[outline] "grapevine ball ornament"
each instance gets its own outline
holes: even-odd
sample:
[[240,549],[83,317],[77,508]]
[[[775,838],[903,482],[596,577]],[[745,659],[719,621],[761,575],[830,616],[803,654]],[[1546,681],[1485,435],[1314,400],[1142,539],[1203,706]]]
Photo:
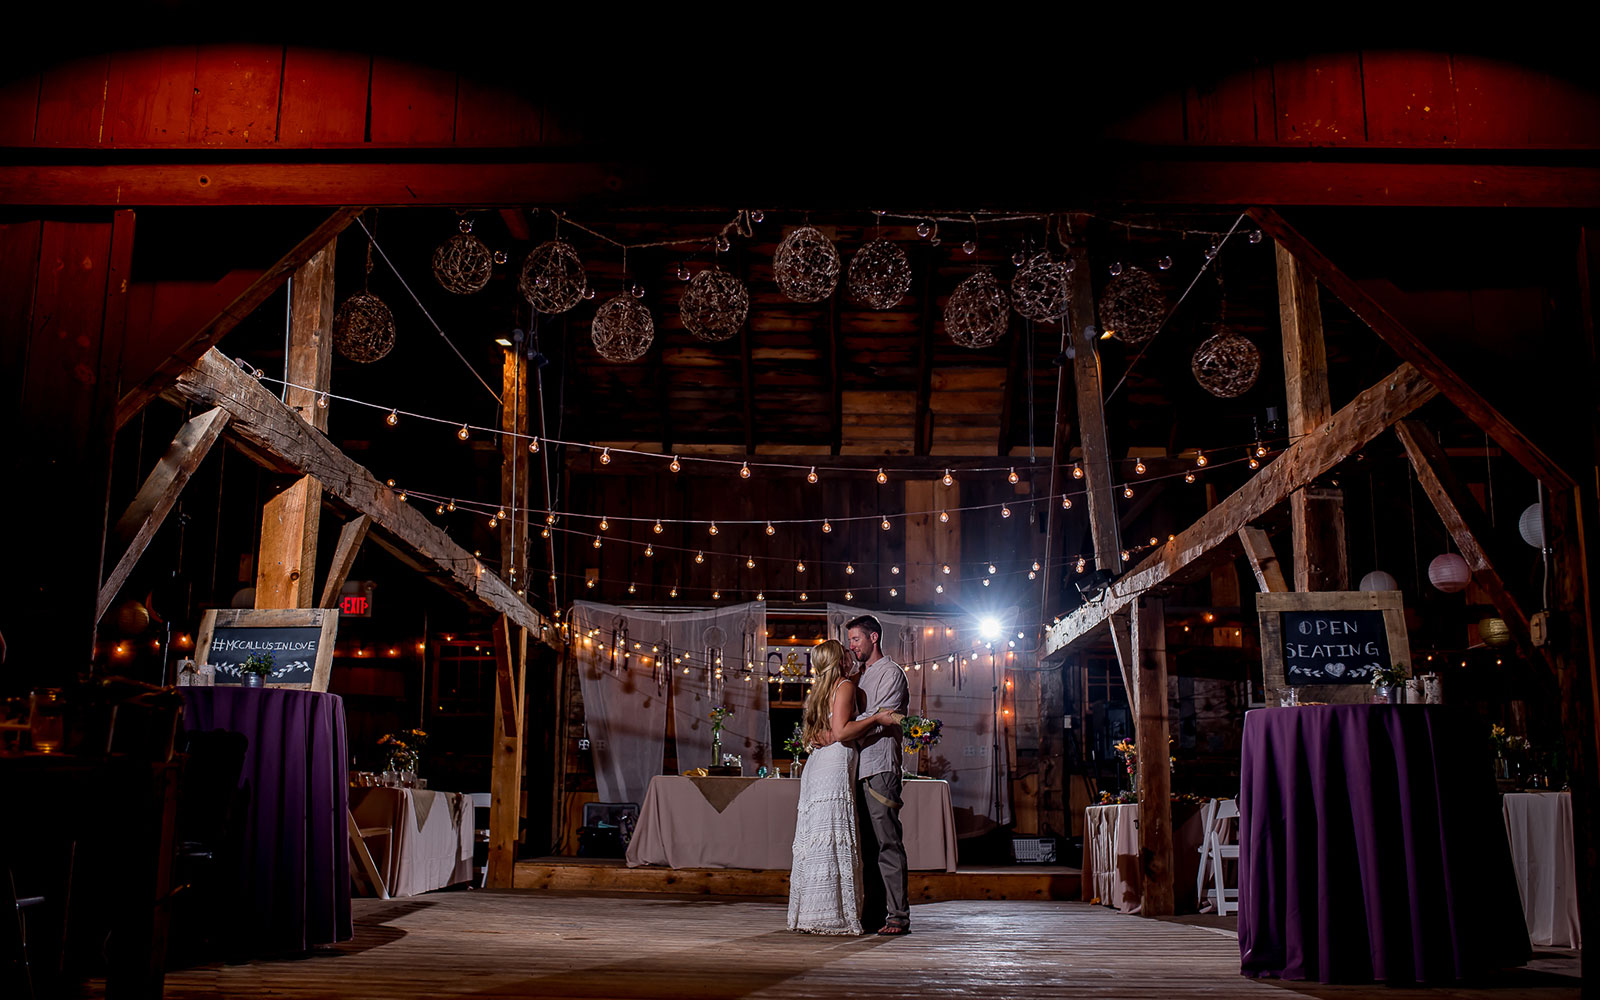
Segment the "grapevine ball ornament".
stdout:
[[562,239],[553,239],[535,248],[529,255],[523,267],[519,281],[519,289],[523,295],[539,312],[551,315],[563,313],[571,309],[586,297],[587,281],[582,263],[575,249]]
[[1223,328],[1201,344],[1194,353],[1192,360],[1192,370],[1199,384],[1214,395],[1223,398],[1235,398],[1248,391],[1256,382],[1260,368],[1260,353],[1249,339]]
[[839,256],[831,241],[815,227],[804,226],[791,231],[781,242],[774,256],[774,278],[784,295],[794,301],[807,303],[820,301],[831,295],[837,284],[840,266]]
[[1047,251],[1033,256],[1017,270],[1012,279],[1011,290],[1014,309],[1027,319],[1049,322],[1066,315],[1068,308],[1068,276],[1075,266],[1070,259],[1055,261]]
[[1139,345],[1151,339],[1158,331],[1167,311],[1167,302],[1159,281],[1148,272],[1136,267],[1126,269],[1109,283],[1100,300],[1099,313],[1104,331],[1131,345]]
[[990,270],[979,270],[959,284],[947,302],[944,314],[945,327],[953,342],[960,346],[977,349],[987,347],[998,341],[1007,332],[1010,304],[1009,298]]
[[370,363],[380,360],[390,352],[395,342],[395,327],[391,309],[380,299],[366,290],[349,297],[339,308],[334,319],[334,346],[343,357],[358,363]]
[[885,310],[898,305],[911,285],[912,275],[910,265],[905,251],[891,240],[878,238],[864,245],[851,259],[848,271],[848,285],[852,297],[874,309]]
[[699,339],[710,342],[721,342],[733,337],[743,325],[747,317],[749,305],[749,292],[735,276],[714,267],[696,274],[680,300],[680,314],[686,328]]
[[607,360],[620,363],[635,361],[644,356],[653,342],[654,324],[650,311],[637,299],[626,292],[615,296],[598,308],[592,323],[591,338],[596,351]]
[[469,232],[464,231],[453,236],[434,250],[432,268],[437,281],[446,291],[459,295],[473,294],[483,289],[492,276],[493,254],[483,242]]

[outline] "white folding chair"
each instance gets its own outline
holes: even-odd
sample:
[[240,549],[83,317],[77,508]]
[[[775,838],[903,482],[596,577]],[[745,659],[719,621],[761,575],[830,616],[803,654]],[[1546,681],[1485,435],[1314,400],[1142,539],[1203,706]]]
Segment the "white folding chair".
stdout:
[[1196,874],[1196,899],[1205,899],[1205,886],[1211,867],[1212,827],[1219,800],[1214,798],[1206,801],[1202,809],[1201,825],[1202,833],[1202,845],[1197,849],[1200,856]]
[[[1236,824],[1239,814],[1236,799],[1217,800],[1206,834],[1211,872],[1214,887],[1205,893],[1204,898],[1214,901],[1217,914],[1226,915],[1238,911],[1238,888],[1227,884],[1225,862],[1233,862],[1236,879],[1239,850],[1236,835]],[[1230,832],[1230,820],[1235,828]]]
[[[490,832],[487,826],[487,817],[484,821],[485,825],[479,826],[476,818],[480,809],[487,811],[491,807],[492,793],[487,792],[466,793],[473,813],[474,837],[473,888],[483,888],[486,879],[487,867],[487,845],[490,839]],[[485,860],[481,866],[478,860],[478,844],[485,845],[483,852]]]

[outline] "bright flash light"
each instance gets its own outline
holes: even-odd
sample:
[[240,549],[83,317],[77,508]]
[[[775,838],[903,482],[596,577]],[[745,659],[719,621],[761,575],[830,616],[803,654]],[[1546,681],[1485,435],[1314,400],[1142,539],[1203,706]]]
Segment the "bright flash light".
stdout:
[[987,641],[997,640],[1001,633],[1001,625],[997,618],[991,617],[986,617],[980,620],[979,627],[980,637]]

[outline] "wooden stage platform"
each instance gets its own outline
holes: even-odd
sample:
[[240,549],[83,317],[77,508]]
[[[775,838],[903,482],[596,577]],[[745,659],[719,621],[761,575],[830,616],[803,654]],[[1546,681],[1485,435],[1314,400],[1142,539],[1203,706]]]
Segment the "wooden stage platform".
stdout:
[[844,938],[801,935],[785,930],[785,904],[742,899],[515,891],[454,891],[396,900],[355,899],[355,940],[311,956],[203,966],[167,974],[167,1000],[268,997],[280,1000],[468,998],[645,998],[705,1000],[869,997],[888,1000],[1088,997],[1121,1000],[1227,997],[1293,1000],[1298,996],[1352,1000],[1381,997],[1577,1000],[1579,982],[1570,976],[1534,970],[1511,971],[1486,983],[1427,989],[1258,982],[1240,977],[1237,938],[1225,929],[1177,921],[1147,920],[1081,902],[953,901],[913,906],[910,936]]
[[[547,857],[520,861],[515,865],[515,889],[658,894],[683,894],[770,899],[788,899],[788,870],[628,868],[621,859]],[[1075,900],[1080,898],[1080,870],[1066,866],[1022,865],[1015,866],[962,868],[955,872],[911,872],[908,879],[912,904],[954,900]]]

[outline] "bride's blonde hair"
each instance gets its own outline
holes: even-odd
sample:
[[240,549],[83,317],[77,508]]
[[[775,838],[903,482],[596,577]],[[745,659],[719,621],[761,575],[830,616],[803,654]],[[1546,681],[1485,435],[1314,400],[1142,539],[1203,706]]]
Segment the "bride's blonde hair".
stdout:
[[834,691],[843,677],[843,666],[846,649],[838,641],[829,639],[814,648],[810,656],[811,665],[815,672],[814,680],[805,700],[803,712],[803,738],[809,744],[815,744],[820,734],[831,730],[831,707]]

